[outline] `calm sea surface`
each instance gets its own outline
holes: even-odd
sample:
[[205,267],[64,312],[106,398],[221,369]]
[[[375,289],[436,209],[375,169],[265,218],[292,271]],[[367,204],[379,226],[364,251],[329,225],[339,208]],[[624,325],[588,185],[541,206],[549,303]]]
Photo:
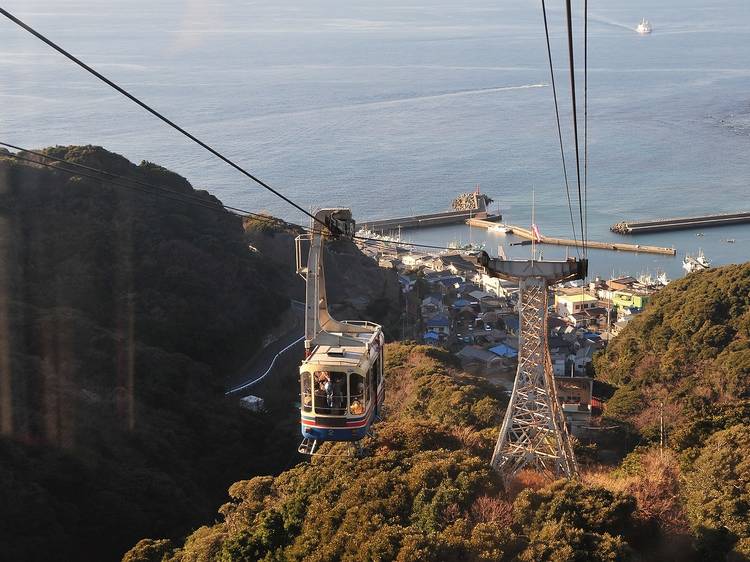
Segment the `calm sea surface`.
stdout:
[[[307,207],[326,205],[351,206],[359,220],[446,209],[456,193],[479,186],[496,201],[511,223],[530,224],[532,187],[536,195],[536,217],[543,234],[570,236],[539,1],[535,0],[362,0],[184,1],[6,0],[2,5]],[[608,226],[616,221],[750,209],[750,4],[745,0],[590,1],[589,102],[589,231],[591,239],[614,240]],[[0,24],[0,140],[31,147],[59,144],[100,144],[135,161],[150,160],[174,169],[229,204],[302,221],[300,214],[192,144],[4,19]],[[624,241],[678,247],[678,258],[591,251],[591,270],[600,274],[665,270],[672,276],[681,276],[681,256],[702,247],[716,265],[749,260],[750,224],[709,230],[701,238],[693,231],[641,236]],[[549,1],[566,144],[573,146],[562,2]],[[457,226],[405,234],[414,241],[444,244],[452,240],[485,242],[492,254],[503,241],[510,255],[528,256],[528,247],[508,248],[506,238]],[[654,22],[654,34],[642,37],[632,31],[642,16]],[[549,246],[544,257],[561,257],[566,250]]]

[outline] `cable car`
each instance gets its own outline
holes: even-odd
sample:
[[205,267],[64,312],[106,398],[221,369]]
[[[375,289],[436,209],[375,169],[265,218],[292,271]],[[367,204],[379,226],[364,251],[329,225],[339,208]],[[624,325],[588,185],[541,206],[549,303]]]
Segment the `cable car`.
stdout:
[[[300,367],[300,401],[302,442],[298,449],[300,453],[312,455],[323,442],[358,442],[369,433],[372,425],[381,412],[384,399],[383,360],[384,337],[380,325],[367,321],[339,321],[332,318],[328,310],[323,262],[325,241],[334,238],[353,238],[355,225],[349,209],[323,209],[316,213],[311,232],[296,237],[297,272],[306,280],[305,335],[305,358]],[[303,247],[308,242],[309,246],[307,262],[303,263]]]

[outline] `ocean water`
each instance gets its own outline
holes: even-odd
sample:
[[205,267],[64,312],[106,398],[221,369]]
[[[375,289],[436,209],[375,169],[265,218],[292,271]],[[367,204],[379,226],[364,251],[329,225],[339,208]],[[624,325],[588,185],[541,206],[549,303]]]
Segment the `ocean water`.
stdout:
[[[571,227],[565,195],[539,1],[344,0],[202,1],[6,0],[2,5],[304,206],[350,206],[358,220],[444,210],[457,193],[481,186],[511,223],[530,224],[533,188],[537,221],[543,234],[571,236]],[[666,270],[671,276],[681,276],[681,257],[702,247],[716,265],[749,260],[750,225],[705,230],[703,238],[691,230],[621,239],[608,230],[617,221],[750,209],[750,4],[745,0],[667,0],[657,3],[645,0],[590,1],[588,227],[590,238],[677,247],[678,257],[590,251],[593,274]],[[180,172],[196,186],[210,190],[227,204],[303,222],[299,212],[280,201],[58,55],[4,18],[0,23],[0,140],[29,147],[57,144],[100,144],[135,161],[152,160]],[[562,2],[551,1],[549,7],[571,187],[575,198],[576,187]],[[403,233],[413,241],[445,244],[452,240],[484,242],[491,254],[501,242],[512,257],[529,255],[528,247],[510,247],[505,237],[459,226]],[[577,58],[582,63],[581,1],[576,3]],[[654,34],[641,37],[633,31],[642,16],[653,22]],[[563,257],[565,248],[545,247],[545,258]]]

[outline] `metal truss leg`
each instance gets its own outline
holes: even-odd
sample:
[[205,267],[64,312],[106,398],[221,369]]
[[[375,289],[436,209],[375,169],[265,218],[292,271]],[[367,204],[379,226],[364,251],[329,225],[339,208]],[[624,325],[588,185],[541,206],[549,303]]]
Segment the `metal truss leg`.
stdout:
[[525,468],[531,468],[545,472],[556,477],[574,477],[577,473],[577,467],[561,408],[556,396],[553,373],[547,340],[547,280],[543,277],[523,277],[519,279],[520,295],[520,344],[517,372],[512,393],[491,462],[493,467],[508,477]]

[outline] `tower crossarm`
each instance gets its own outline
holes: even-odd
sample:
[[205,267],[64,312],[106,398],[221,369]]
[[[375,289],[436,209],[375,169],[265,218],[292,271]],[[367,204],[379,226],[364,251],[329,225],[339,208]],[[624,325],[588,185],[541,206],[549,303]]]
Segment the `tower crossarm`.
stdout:
[[570,258],[562,261],[536,260],[506,260],[498,258],[492,258],[484,251],[476,259],[478,265],[484,269],[489,276],[515,281],[525,277],[536,277],[545,279],[548,285],[567,281],[583,279],[587,276],[588,263],[587,259]]

